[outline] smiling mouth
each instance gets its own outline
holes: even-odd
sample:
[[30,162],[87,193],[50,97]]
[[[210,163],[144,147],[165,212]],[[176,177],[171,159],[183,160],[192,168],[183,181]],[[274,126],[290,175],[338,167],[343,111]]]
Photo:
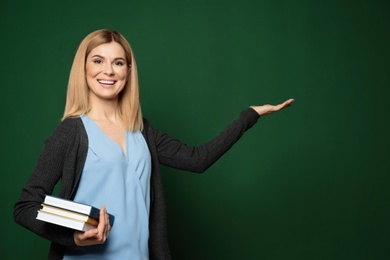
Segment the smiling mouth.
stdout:
[[108,85],[113,85],[117,82],[116,81],[104,80],[99,80],[97,81],[101,84]]

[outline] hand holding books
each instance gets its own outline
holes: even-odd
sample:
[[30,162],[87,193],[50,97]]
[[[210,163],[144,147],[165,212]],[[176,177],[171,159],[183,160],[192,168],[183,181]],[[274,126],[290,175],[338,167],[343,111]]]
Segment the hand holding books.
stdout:
[[86,246],[98,244],[103,244],[107,240],[111,227],[109,219],[109,214],[107,213],[106,206],[103,206],[100,211],[99,222],[98,226],[94,229],[89,230],[84,232],[79,231],[75,231],[74,236],[74,240],[77,246]]
[[40,210],[38,212],[37,219],[54,224],[70,228],[75,229],[74,238],[76,244],[80,246],[98,244],[104,243],[108,236],[108,234],[114,222],[114,216],[108,213],[106,208],[104,205],[100,210],[92,206],[83,204],[68,200],[48,195],[47,194]]
[[[45,199],[42,205],[42,207],[38,212],[37,219],[81,231],[85,231],[96,228],[98,225],[100,217],[100,210],[92,206],[56,197],[48,195],[46,195]],[[109,222],[112,226],[114,221],[114,216],[108,213]]]

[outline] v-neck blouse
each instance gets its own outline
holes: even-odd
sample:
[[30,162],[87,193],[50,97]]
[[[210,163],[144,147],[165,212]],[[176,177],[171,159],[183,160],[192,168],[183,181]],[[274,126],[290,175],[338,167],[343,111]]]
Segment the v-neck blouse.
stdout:
[[102,245],[82,247],[71,247],[67,248],[64,259],[148,259],[149,218],[150,196],[151,156],[146,142],[141,132],[126,132],[126,156],[120,145],[108,137],[93,120],[83,114],[81,118],[88,136],[89,146],[86,161],[77,191],[74,200],[83,203],[90,204],[100,209],[105,204],[109,213],[114,215],[115,220],[106,243]]

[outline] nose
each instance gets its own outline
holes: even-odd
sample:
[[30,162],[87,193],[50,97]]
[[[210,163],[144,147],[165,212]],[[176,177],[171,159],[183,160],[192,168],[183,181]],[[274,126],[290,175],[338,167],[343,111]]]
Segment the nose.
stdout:
[[104,68],[104,74],[109,75],[107,76],[111,76],[114,75],[114,71],[111,64],[106,64]]

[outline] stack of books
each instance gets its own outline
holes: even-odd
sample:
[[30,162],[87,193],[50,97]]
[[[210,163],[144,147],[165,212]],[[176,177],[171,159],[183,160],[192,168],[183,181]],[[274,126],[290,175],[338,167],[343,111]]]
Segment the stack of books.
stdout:
[[[99,220],[100,210],[95,207],[56,197],[48,195],[46,195],[42,207],[38,212],[37,219],[43,221],[77,230],[82,231],[87,231],[95,228],[98,226]],[[109,214],[109,219],[112,227],[114,220],[114,215]]]

